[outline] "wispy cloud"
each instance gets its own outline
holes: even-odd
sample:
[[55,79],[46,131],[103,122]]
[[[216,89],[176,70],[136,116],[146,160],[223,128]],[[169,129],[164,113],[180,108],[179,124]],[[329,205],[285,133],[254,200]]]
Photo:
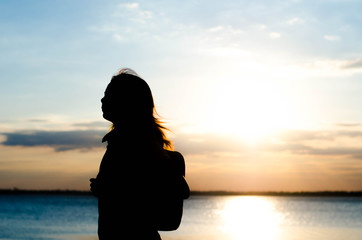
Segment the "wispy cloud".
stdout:
[[287,21],[288,26],[289,25],[303,24],[306,22],[304,21],[306,20],[302,19],[295,17],[296,18],[292,18]]
[[[116,16],[124,17],[134,22],[140,23],[142,24],[146,24],[148,20],[153,18],[153,12],[149,10],[145,10],[141,7],[139,3],[127,3],[123,4],[119,4],[117,9],[122,10],[115,13],[113,14]],[[128,11],[123,11],[126,10]]]
[[[279,181],[276,181],[278,188],[285,190],[289,186],[284,184],[289,177],[295,177],[297,182],[305,183],[304,178],[299,178],[298,174],[312,178],[322,178],[318,171],[319,167],[334,174],[330,175],[322,175],[330,180],[335,178],[335,176],[344,177],[343,184],[338,180],[340,188],[357,188],[356,184],[349,185],[349,181],[360,181],[360,172],[362,168],[360,161],[362,157],[362,148],[358,143],[362,141],[362,131],[359,126],[346,126],[342,124],[335,124],[336,128],[329,130],[287,130],[252,146],[232,136],[212,133],[179,133],[172,139],[177,150],[183,154],[187,162],[189,179],[191,183],[198,183],[200,188],[222,186],[227,189],[230,184],[227,180],[230,176],[237,177],[252,177],[264,187],[266,182],[275,181],[274,175],[280,176]],[[99,143],[105,132],[87,130],[83,131],[19,131],[11,133],[1,133],[5,137],[1,147],[2,163],[10,162],[1,166],[7,166],[3,176],[5,183],[1,186],[23,186],[28,183],[32,186],[36,186],[38,182],[30,184],[30,182],[16,182],[17,176],[33,179],[27,172],[41,177],[38,181],[51,176],[45,176],[39,168],[53,169],[57,172],[68,173],[60,179],[69,179],[69,171],[74,176],[84,177],[95,173],[103,152],[99,150],[105,146]],[[6,160],[8,156],[14,156],[18,150],[25,162]],[[63,162],[68,161],[61,170],[58,165],[54,168],[54,162]],[[312,181],[310,186],[325,188],[329,186],[321,184],[316,184]],[[73,169],[82,169],[84,175],[77,173]],[[24,171],[24,165],[33,169]],[[215,175],[218,175],[219,183],[215,181]],[[50,152],[48,148],[53,148],[56,152]],[[199,182],[203,179],[206,181],[204,185]],[[88,159],[93,159],[90,165]],[[55,161],[48,161],[49,157]]]
[[72,126],[78,129],[87,130],[104,130],[108,128],[109,128],[110,124],[109,122],[103,121],[90,121],[86,122],[81,122],[73,123]]
[[187,154],[207,154],[205,155],[213,154],[219,152],[239,153],[243,148],[241,142],[236,139],[232,137],[219,134],[211,133],[197,134],[193,133],[185,134],[187,133],[177,134],[177,137],[173,140],[176,147],[181,151]]
[[[120,43],[125,43],[129,42],[142,41],[142,39],[151,39],[153,35],[157,35],[157,26],[163,25],[159,22],[163,20],[157,15],[156,18],[153,11],[146,9],[141,5],[136,2],[134,3],[124,3],[118,4],[105,20],[101,23],[90,26],[89,28],[92,32],[103,34]],[[153,23],[157,22],[157,24]]]
[[323,38],[328,41],[333,42],[339,41],[341,39],[340,36],[334,35],[324,35]]
[[343,69],[362,69],[362,58],[357,58],[359,59],[348,60],[343,63],[341,67]]
[[[353,124],[354,129],[349,125],[341,124],[335,125],[339,127],[329,130],[288,130],[275,135],[273,137],[266,139],[253,147],[255,151],[276,153],[287,152],[293,155],[305,155],[325,157],[342,157],[354,159],[360,159],[362,156],[362,147],[355,142],[362,142],[362,131],[359,124]],[[180,134],[175,139],[175,145],[180,148],[186,153],[191,154],[211,154],[219,152],[230,153],[242,155],[245,151],[247,152],[250,150],[248,144],[232,137],[214,134]]]
[[89,130],[85,131],[20,131],[9,133],[0,134],[5,136],[6,140],[0,144],[7,146],[22,146],[27,147],[46,146],[54,148],[57,151],[64,151],[78,149],[89,149],[98,147],[102,147],[101,140],[105,132],[100,130]]
[[281,37],[281,34],[278,32],[271,32],[269,35],[270,38],[273,39],[277,39]]
[[134,9],[139,8],[139,3],[134,2],[136,3],[122,3],[117,6],[120,8]]
[[259,30],[263,30],[267,29],[267,26],[264,24],[256,24],[254,27]]
[[[355,143],[362,141],[362,130],[358,129],[352,130],[345,129],[341,130],[336,129],[334,130],[307,130],[301,130],[287,131],[278,137],[278,141],[265,144],[266,149],[273,151],[286,151],[293,154],[300,155],[306,155],[330,157],[336,157],[355,158],[360,159],[362,156],[362,147]],[[350,126],[346,127],[350,129]]]
[[223,30],[225,28],[222,26],[218,26],[210,28],[206,31],[211,32],[219,32]]
[[337,125],[335,126],[346,127],[351,128],[356,127],[360,127],[361,125],[361,123],[338,123],[334,125]]
[[119,42],[126,42],[127,40],[125,37],[120,34],[116,33],[115,33],[111,36],[113,36],[113,38]]
[[[335,156],[333,157],[343,156],[351,158],[362,158],[362,147],[355,142],[362,142],[362,131],[359,124],[348,125],[344,124],[336,124],[335,130],[290,130],[282,132],[262,142],[253,148],[266,152],[288,152],[292,154],[301,155]],[[1,133],[6,138],[1,144],[5,146],[21,146],[28,147],[45,146],[53,148],[57,151],[65,151],[77,149],[88,149],[102,147],[101,140],[106,132],[103,130],[85,130],[63,131],[18,131],[10,133]],[[212,133],[179,133],[173,140],[177,149],[186,154],[196,154],[207,155],[219,153],[227,153],[235,155],[242,155],[244,151],[249,151],[249,145],[237,138],[231,136]],[[97,126],[101,123],[94,122],[94,123],[77,124],[81,127],[83,126],[88,127]]]
[[305,63],[299,65],[303,70],[304,68],[304,73],[308,73],[308,71],[310,71],[314,74],[319,75],[334,76],[334,77],[339,75],[344,77],[346,73],[350,74],[354,74],[359,73],[362,71],[362,57],[357,57],[359,58],[351,59],[335,59],[331,58],[323,59],[316,60]]
[[240,29],[236,29],[232,26],[228,25],[229,26],[218,25],[220,26],[213,27],[206,30],[206,32],[211,33],[219,33],[235,35],[239,35],[244,33],[244,31]]

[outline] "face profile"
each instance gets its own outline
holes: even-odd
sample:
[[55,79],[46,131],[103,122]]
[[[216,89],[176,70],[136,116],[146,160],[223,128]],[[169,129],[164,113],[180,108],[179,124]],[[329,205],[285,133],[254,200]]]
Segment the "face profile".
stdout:
[[112,78],[105,91],[104,96],[101,100],[103,116],[106,120],[111,121],[115,126],[129,122],[136,122],[139,124],[145,124],[145,121],[151,120],[154,112],[154,104],[151,91],[147,83],[142,79],[136,75],[122,72]]
[[101,100],[102,105],[101,107],[103,114],[103,118],[112,122],[114,121],[114,118],[112,116],[112,112],[114,112],[115,111],[111,109],[115,107],[113,106],[112,105],[113,102],[111,96],[105,92],[105,94],[103,98]]

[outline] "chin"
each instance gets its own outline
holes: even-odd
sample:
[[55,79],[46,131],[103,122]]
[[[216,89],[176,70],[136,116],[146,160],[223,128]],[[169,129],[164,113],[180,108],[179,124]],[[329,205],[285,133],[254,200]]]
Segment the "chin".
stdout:
[[105,120],[112,121],[110,117],[108,116],[110,115],[108,115],[104,113],[103,112],[103,117]]

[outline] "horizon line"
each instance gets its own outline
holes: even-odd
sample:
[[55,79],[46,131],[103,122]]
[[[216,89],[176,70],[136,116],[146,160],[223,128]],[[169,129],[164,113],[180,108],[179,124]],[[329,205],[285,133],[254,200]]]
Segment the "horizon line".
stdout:
[[[335,190],[333,191],[328,190],[322,191],[226,191],[222,190],[210,191],[191,191],[190,195],[195,196],[299,196],[303,196],[307,197],[310,196],[321,197],[325,196],[336,197],[340,196],[343,197],[362,197],[362,190],[356,191]],[[0,195],[11,194],[36,194],[59,195],[92,195],[92,192],[88,190],[82,190],[60,189],[40,190],[30,189],[23,189],[14,188],[10,189],[0,189]]]

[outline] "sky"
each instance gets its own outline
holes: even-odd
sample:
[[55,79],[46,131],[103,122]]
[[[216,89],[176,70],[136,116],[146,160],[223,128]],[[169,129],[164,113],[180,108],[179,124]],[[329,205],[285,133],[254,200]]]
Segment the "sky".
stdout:
[[261,191],[307,191],[338,190],[353,191],[362,190],[362,62],[362,27],[362,1],[344,0],[279,0],[161,1],[23,1],[0,1],[0,188],[43,189],[66,189],[89,190],[88,179],[96,175],[106,146],[101,141],[111,124],[103,119],[100,100],[111,77],[121,68],[128,67],[136,71],[151,87],[158,113],[171,130],[168,134],[176,149],[184,155],[186,163],[186,176],[192,190]]

